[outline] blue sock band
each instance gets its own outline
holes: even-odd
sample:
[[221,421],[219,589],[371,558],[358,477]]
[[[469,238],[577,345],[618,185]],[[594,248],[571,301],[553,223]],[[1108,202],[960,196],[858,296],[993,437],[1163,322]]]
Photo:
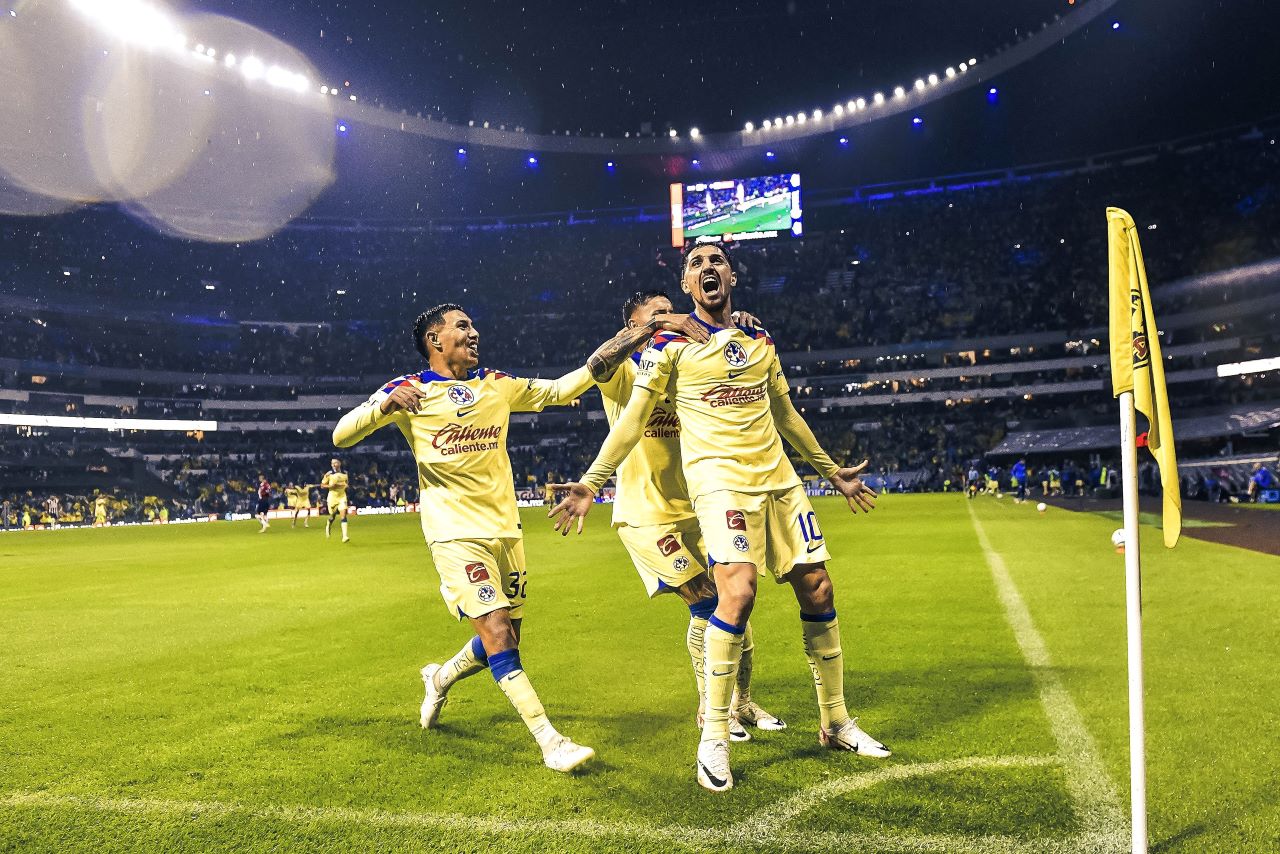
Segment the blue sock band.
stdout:
[[718,596],[713,596],[688,605],[691,616],[695,618],[706,619],[710,618],[718,604]]
[[726,622],[717,618],[714,614],[709,617],[709,623],[725,632],[737,635],[742,635],[745,631],[745,626],[740,627]]
[[473,637],[470,643],[471,653],[474,658],[483,665],[488,666],[488,656],[484,649],[483,645],[478,635]]
[[498,681],[511,673],[522,669],[519,653],[517,648],[496,653],[489,657],[489,664],[493,678]]
[[801,611],[800,616],[802,621],[819,623],[832,621],[836,619],[836,612],[834,609],[829,612],[822,614],[807,614]]

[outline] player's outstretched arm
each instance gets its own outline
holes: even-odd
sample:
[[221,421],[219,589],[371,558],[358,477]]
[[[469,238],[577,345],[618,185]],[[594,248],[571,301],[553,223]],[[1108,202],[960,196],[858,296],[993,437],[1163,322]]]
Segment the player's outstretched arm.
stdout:
[[612,338],[602,344],[587,360],[587,366],[596,382],[606,382],[623,362],[648,342],[655,332],[663,330],[679,334],[699,343],[709,340],[709,335],[705,327],[686,314],[664,313],[656,316],[647,324],[625,328]]
[[818,472],[844,497],[852,510],[867,512],[875,508],[876,492],[864,484],[858,476],[869,465],[867,460],[854,467],[839,467],[820,446],[815,436],[786,393],[774,393],[770,397],[771,412],[780,435]]
[[582,533],[585,518],[598,494],[607,480],[640,440],[645,426],[662,393],[638,385],[581,482],[551,485],[553,490],[562,489],[567,490],[566,496],[548,511],[548,518],[557,518],[552,527],[563,535],[567,535],[573,519],[577,519],[577,532]]
[[424,394],[408,383],[397,386],[385,395],[376,395],[347,413],[340,419],[333,432],[333,441],[336,446],[342,448],[353,446],[381,427],[392,422],[400,412],[417,413]]

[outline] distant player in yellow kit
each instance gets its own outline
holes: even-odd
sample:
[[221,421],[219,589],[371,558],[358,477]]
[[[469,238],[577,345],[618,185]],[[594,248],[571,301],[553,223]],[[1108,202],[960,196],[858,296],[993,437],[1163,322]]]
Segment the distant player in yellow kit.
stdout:
[[794,406],[771,337],[764,331],[733,326],[730,292],[736,281],[726,250],[716,245],[691,246],[682,269],[681,288],[692,296],[697,306],[695,317],[712,336],[703,344],[675,334],[659,333],[641,357],[633,394],[592,466],[549,515],[557,516],[556,528],[566,533],[576,517],[579,531],[599,489],[637,443],[664,394],[672,400],[681,422],[681,456],[694,510],[715,566],[719,601],[706,632],[704,662],[707,695],[705,722],[695,761],[698,784],[715,792],[733,787],[728,744],[731,700],[742,651],[745,624],[755,602],[757,570],[768,570],[778,583],[789,582],[799,603],[806,653],[814,679],[820,713],[819,742],[825,746],[880,758],[891,755],[886,747],[863,731],[848,713],[843,692],[843,658],[832,584],[824,563],[830,558],[812,506],[782,446],[783,436],[856,509],[872,510],[875,494],[856,476],[866,465],[839,467],[826,455]]
[[291,527],[296,527],[299,515],[303,514],[304,528],[309,528],[310,500],[310,490],[313,484],[290,484],[285,490],[289,508],[293,510],[293,515]]
[[332,523],[339,517],[343,543],[349,542],[348,527],[348,506],[347,493],[349,481],[347,473],[342,470],[342,462],[334,457],[331,461],[331,470],[322,477],[320,488],[328,490],[327,501],[328,518],[325,529],[326,538],[330,537]]
[[[394,424],[405,437],[416,459],[419,476],[422,529],[441,581],[440,592],[451,615],[468,619],[477,634],[445,665],[430,664],[422,669],[425,693],[419,716],[422,727],[434,727],[453,683],[487,668],[538,741],[546,766],[567,773],[594,757],[594,750],[573,742],[553,728],[522,666],[518,646],[528,578],[506,440],[511,412],[536,412],[553,405],[568,405],[593,384],[592,373],[584,366],[556,380],[523,379],[479,366],[479,334],[461,306],[446,303],[421,314],[414,325],[414,346],[427,361],[429,369],[395,379],[341,419],[333,433],[336,446],[350,447],[384,425]],[[624,358],[630,353],[612,353],[610,359]]]
[[[703,663],[705,629],[718,601],[715,587],[708,574],[706,549],[685,481],[680,458],[680,422],[673,405],[664,397],[654,408],[638,444],[618,468],[612,523],[628,552],[650,598],[669,591],[685,602],[691,614],[685,636],[699,697],[696,722],[702,727],[705,690]],[[730,724],[730,738],[737,742],[751,739],[744,723],[768,730],[785,730],[785,723],[753,702],[750,691],[754,645],[748,621]],[[634,293],[622,306],[626,327],[614,340],[620,348],[631,350],[642,336],[652,335],[655,319],[675,312],[671,301],[663,291]],[[637,354],[625,359],[607,376],[603,370],[594,370],[609,424],[614,425],[631,396],[641,357]]]

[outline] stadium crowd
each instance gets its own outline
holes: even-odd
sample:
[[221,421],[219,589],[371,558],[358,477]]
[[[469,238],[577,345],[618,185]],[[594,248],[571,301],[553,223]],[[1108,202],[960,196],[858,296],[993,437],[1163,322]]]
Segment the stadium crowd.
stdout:
[[[185,372],[198,379],[213,373],[298,378],[285,396],[305,395],[317,380],[358,395],[368,391],[357,378],[396,376],[419,366],[407,329],[423,307],[444,300],[463,301],[481,329],[482,363],[510,369],[573,365],[621,325],[621,301],[639,289],[676,290],[677,251],[655,245],[653,223],[480,230],[408,224],[391,227],[296,225],[260,243],[216,246],[162,238],[110,211],[88,210],[51,219],[0,219],[0,357],[42,368],[25,372],[0,361],[0,391],[86,391],[106,386],[94,374],[45,386],[47,366]],[[1150,278],[1155,284],[1280,257],[1280,148],[1253,136],[1062,175],[1015,176],[995,186],[855,193],[840,204],[809,208],[807,237],[745,244],[732,250],[740,285],[734,303],[761,316],[783,354],[860,347],[898,348],[888,364],[819,363],[814,368],[835,376],[799,390],[797,404],[826,395],[915,391],[911,384],[847,382],[839,373],[939,365],[900,344],[1062,331],[1058,344],[1018,356],[1008,347],[968,354],[966,365],[1087,354],[1103,345],[1075,333],[1106,325],[1104,208],[1117,203],[1138,216]],[[221,434],[204,442],[147,437],[140,442],[155,483],[91,484],[77,490],[25,460],[26,483],[0,483],[7,525],[51,519],[49,499],[56,496],[63,521],[91,518],[99,494],[112,521],[148,521],[169,513],[222,514],[250,509],[258,472],[268,475],[279,501],[287,484],[317,483],[331,451],[323,431]],[[871,458],[879,485],[894,489],[955,489],[971,467],[991,468],[985,457],[1013,425],[1107,417],[1105,397],[1001,399],[821,410],[806,412],[820,440],[839,459]],[[603,423],[578,419],[571,429],[511,436],[514,483],[524,498],[539,498],[542,484],[580,475],[604,437]],[[410,500],[414,475],[397,443],[380,442],[381,452],[351,461],[353,499],[368,506]],[[1230,322],[1210,321],[1166,337],[1166,343],[1232,334],[1271,347],[1280,328],[1275,308]],[[1275,399],[1275,385],[1242,380],[1179,387],[1181,406]],[[1160,316],[1221,306],[1259,294],[1230,285],[1162,298]],[[962,387],[971,390],[1065,378],[1044,373],[968,377]],[[1219,496],[1241,486],[1200,472],[1183,483],[1186,495]],[[158,394],[172,399],[221,397],[217,383],[176,381]],[[1091,476],[1100,460],[1053,461],[1067,482],[1106,487]],[[1103,379],[1104,368],[1072,369],[1068,379]]]

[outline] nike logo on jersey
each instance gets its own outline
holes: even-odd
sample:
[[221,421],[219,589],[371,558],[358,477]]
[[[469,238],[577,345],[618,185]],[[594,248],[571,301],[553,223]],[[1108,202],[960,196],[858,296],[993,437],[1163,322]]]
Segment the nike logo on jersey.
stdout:
[[458,417],[464,417],[474,412],[476,407],[470,407],[470,408],[458,410]]
[[735,379],[741,375],[744,371],[729,371],[727,375],[730,380]]

